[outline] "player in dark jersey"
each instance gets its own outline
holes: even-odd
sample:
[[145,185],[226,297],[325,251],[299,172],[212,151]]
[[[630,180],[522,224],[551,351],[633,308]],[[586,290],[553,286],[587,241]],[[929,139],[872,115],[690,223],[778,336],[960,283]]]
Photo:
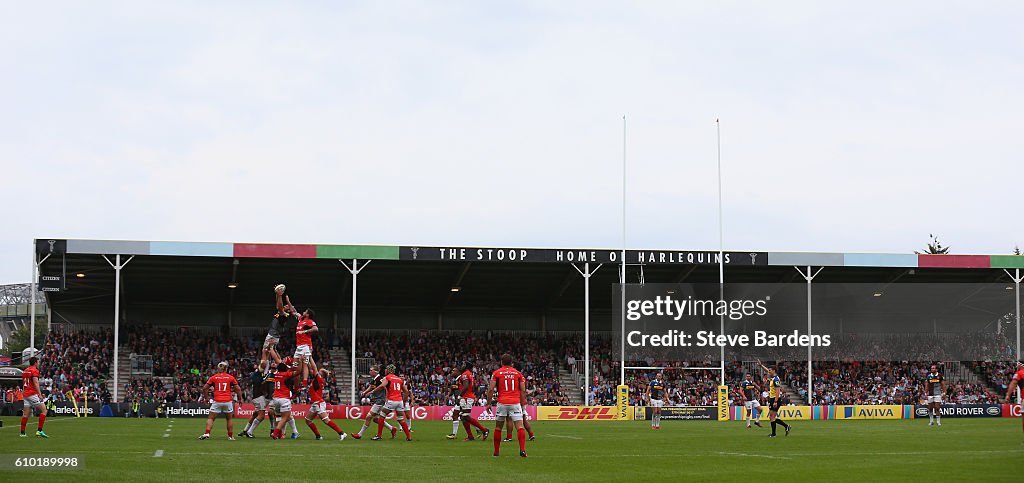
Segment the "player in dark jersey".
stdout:
[[654,379],[650,382],[644,395],[653,409],[652,422],[651,429],[660,429],[661,409],[667,397],[667,392],[665,389],[663,372],[659,371]]
[[460,393],[461,391],[460,376],[456,376],[451,378],[449,386],[450,394],[454,401],[454,406],[452,412],[452,431],[446,438],[453,441],[457,436],[461,418]]
[[[371,402],[371,408],[364,421],[364,423],[359,432],[351,434],[354,439],[360,439],[365,431],[371,423],[377,423],[382,416],[380,415],[386,401],[386,392],[383,390],[374,390],[380,386],[384,376],[380,372],[379,365],[372,365],[369,370],[371,378],[368,387],[360,394],[363,396],[369,395]],[[397,433],[397,429],[385,420],[384,424],[386,429],[390,431],[393,439]]]
[[276,311],[272,319],[268,332],[261,350],[260,361],[260,369],[265,370],[269,372],[269,361],[271,358],[276,361],[280,361],[280,357],[276,350],[276,347],[287,323],[293,315],[290,306],[290,301],[286,303],[283,284],[275,287]]
[[241,435],[248,438],[254,438],[254,433],[257,428],[265,419],[269,417],[272,428],[276,426],[275,416],[272,411],[266,410],[273,397],[274,387],[274,379],[272,374],[262,372],[257,364],[249,378],[252,385],[252,393],[253,397],[254,411],[252,416]]
[[936,364],[932,364],[931,371],[927,375],[925,382],[925,389],[926,401],[929,411],[929,426],[934,425],[941,426],[941,413],[942,395],[945,389],[944,378],[939,372]]
[[768,395],[769,417],[771,424],[772,432],[770,436],[772,438],[776,437],[776,429],[777,425],[783,425],[787,437],[792,427],[777,417],[781,405],[782,387],[780,378],[778,376],[774,367],[770,368],[758,361],[759,365],[768,373],[768,378],[767,385],[769,396]]
[[[754,418],[753,424],[759,427],[762,427],[759,422],[761,413],[759,399],[761,388],[753,381],[750,373],[748,372],[743,380],[740,384],[740,391],[744,398],[744,406],[746,410],[746,414],[747,428],[751,428],[751,419]],[[754,414],[755,409],[757,413],[755,417]]]

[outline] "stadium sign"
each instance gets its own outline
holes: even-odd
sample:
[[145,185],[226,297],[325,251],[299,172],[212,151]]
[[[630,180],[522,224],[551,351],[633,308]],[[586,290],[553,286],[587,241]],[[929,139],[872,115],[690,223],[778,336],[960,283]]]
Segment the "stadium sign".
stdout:
[[892,405],[841,405],[839,406],[834,406],[834,419],[911,419],[913,416],[912,406]]
[[[1002,417],[1003,414],[1002,405],[996,404],[962,404],[958,405],[950,404],[943,404],[940,408],[940,414],[942,417],[961,418],[984,417]],[[931,409],[926,405],[915,405],[915,417],[920,418],[928,418]]]
[[1002,417],[1015,417],[1013,418],[1021,417],[1022,413],[1022,406],[1019,404],[1002,404],[1001,411]]
[[[493,262],[500,263],[621,263],[621,250],[599,249],[565,249],[450,247],[414,247],[404,246],[399,248],[399,256],[400,260],[418,261]],[[626,250],[626,264],[718,265],[720,258],[719,253],[715,251],[641,250]],[[725,265],[767,265],[767,252],[725,252],[722,256]]]
[[537,418],[541,420],[616,420],[618,415],[615,407],[608,406],[540,406],[537,409]]
[[[661,419],[666,420],[717,420],[718,416],[718,406],[688,406],[686,407],[663,407],[661,411]],[[645,419],[651,420],[653,415],[653,408],[645,407]]]

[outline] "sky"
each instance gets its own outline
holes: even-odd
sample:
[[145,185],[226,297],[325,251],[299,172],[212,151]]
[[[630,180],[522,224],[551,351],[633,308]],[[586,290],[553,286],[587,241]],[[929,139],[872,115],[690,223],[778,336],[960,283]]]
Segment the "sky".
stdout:
[[1009,1],[604,2],[592,1],[154,2],[4,2],[0,8],[0,183],[7,210],[0,245],[0,283],[28,282],[33,238],[63,238],[346,244],[617,248],[623,245],[623,198],[628,248],[703,250],[719,247],[716,120],[720,119],[725,249],[741,250],[911,253],[935,234],[956,253],[1008,253],[1024,241],[1024,225],[1017,222],[1024,141],[1019,117],[1024,111],[1023,3]]

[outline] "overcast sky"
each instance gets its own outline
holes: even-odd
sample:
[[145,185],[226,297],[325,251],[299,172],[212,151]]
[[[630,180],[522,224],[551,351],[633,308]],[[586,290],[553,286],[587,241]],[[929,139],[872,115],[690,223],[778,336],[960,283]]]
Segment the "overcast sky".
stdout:
[[627,116],[627,245],[631,248],[716,249],[718,245],[715,122],[721,118],[726,250],[913,252],[935,232],[958,253],[1007,253],[1024,240],[1020,214],[1024,101],[1024,4],[1008,2],[594,2],[578,2],[237,2],[4,2],[0,16],[0,172],[5,210],[0,250],[0,284],[30,280],[30,242],[37,237],[155,240],[615,248],[622,245],[623,115]]

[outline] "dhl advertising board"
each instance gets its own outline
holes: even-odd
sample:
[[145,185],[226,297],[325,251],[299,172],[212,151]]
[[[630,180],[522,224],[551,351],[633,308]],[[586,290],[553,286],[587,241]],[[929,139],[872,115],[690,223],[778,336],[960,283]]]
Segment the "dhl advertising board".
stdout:
[[537,406],[537,420],[570,420],[583,421],[606,420],[618,420],[618,408],[613,406]]

